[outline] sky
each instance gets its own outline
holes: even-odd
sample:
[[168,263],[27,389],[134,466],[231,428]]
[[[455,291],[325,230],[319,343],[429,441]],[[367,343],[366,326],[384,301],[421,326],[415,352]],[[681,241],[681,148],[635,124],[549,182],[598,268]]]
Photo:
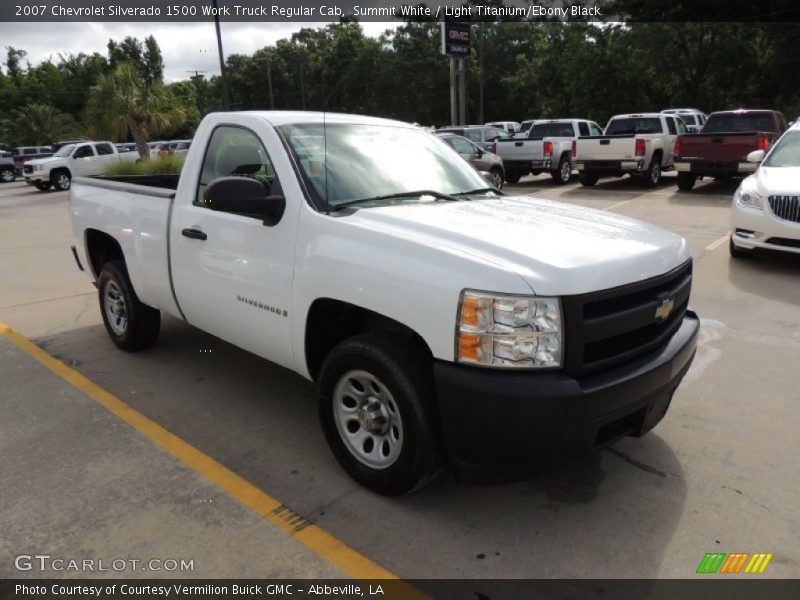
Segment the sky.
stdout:
[[[33,65],[49,58],[58,63],[58,54],[96,53],[107,54],[106,46],[109,39],[121,40],[128,35],[142,40],[150,34],[154,35],[162,51],[165,67],[165,80],[171,82],[189,78],[188,71],[205,71],[207,77],[220,73],[214,22],[202,23],[11,23],[0,23],[1,63],[5,63],[5,47],[10,46],[27,51],[27,59]],[[249,54],[282,38],[286,38],[303,27],[321,27],[328,23],[300,23],[260,22],[252,24],[222,22],[221,27],[224,52],[226,56],[236,53]],[[365,35],[376,37],[386,29],[396,27],[396,23],[362,22]]]

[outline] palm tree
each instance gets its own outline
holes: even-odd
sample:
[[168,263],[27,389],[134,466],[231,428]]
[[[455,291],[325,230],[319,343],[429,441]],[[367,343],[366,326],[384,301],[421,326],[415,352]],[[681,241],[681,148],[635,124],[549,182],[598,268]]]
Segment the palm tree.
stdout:
[[4,131],[9,140],[18,145],[44,145],[60,139],[77,137],[82,135],[81,127],[70,114],[64,113],[49,104],[37,103],[31,103],[22,108],[11,111],[11,116],[3,121],[0,126]]
[[85,119],[90,131],[94,135],[119,139],[132,135],[142,159],[149,159],[148,138],[164,131],[176,129],[182,125],[186,117],[186,111],[177,105],[175,97],[159,80],[148,84],[143,78],[139,68],[133,62],[120,63],[110,75],[100,75],[96,84],[91,88],[85,112]]

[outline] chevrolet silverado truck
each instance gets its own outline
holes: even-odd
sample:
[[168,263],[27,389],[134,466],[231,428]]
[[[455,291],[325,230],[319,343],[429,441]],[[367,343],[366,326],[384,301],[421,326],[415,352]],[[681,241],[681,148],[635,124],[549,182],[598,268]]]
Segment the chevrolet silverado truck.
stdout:
[[593,187],[601,176],[611,176],[620,177],[628,173],[646,187],[654,187],[660,184],[662,173],[673,169],[673,148],[677,135],[686,131],[686,126],[680,118],[673,115],[656,113],[618,115],[611,118],[603,135],[580,138],[576,140],[575,164],[579,174],[581,185]]
[[713,112],[699,133],[682,135],[677,138],[674,149],[675,167],[678,173],[678,188],[687,191],[693,188],[698,178],[711,177],[718,179],[730,179],[734,177],[745,177],[753,173],[758,165],[747,160],[747,155],[756,150],[767,151],[787,128],[786,120],[781,113],[769,110],[744,110]]
[[98,142],[88,141],[64,145],[50,157],[31,160],[25,163],[23,170],[23,175],[26,183],[34,186],[41,191],[47,191],[52,187],[57,190],[64,191],[69,189],[73,177],[83,176],[100,175],[110,163],[119,161],[123,156],[132,160],[139,156],[137,152],[120,154],[115,146],[110,142]]
[[580,136],[601,135],[603,130],[593,121],[577,119],[552,119],[533,123],[523,139],[496,140],[496,152],[503,160],[506,172],[506,180],[512,183],[518,182],[520,178],[531,173],[537,175],[547,171],[556,183],[562,185],[568,183],[572,172],[572,160],[575,140]]
[[96,286],[102,318],[111,341],[124,351],[140,351],[156,342],[163,312],[315,381],[321,428],[333,453],[346,472],[364,486],[388,496],[409,492],[433,479],[449,459],[464,477],[485,482],[519,477],[547,464],[607,445],[625,435],[642,436],[661,420],[695,353],[699,320],[688,307],[693,262],[685,240],[675,233],[619,215],[541,199],[508,196],[488,185],[482,176],[441,140],[416,126],[370,117],[303,112],[210,113],[200,124],[180,176],[144,179],[161,187],[131,183],[131,178],[76,178],[69,195],[75,259]]

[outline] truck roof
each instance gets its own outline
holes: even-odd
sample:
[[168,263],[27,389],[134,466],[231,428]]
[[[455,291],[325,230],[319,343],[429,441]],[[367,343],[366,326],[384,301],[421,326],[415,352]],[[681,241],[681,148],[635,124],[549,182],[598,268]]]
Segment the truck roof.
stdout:
[[[328,112],[306,111],[239,111],[233,114],[242,115],[249,115],[263,120],[274,126],[297,124],[334,123],[364,124],[387,125],[412,128],[416,126],[402,121],[359,115]],[[232,114],[229,112],[217,112],[208,114],[206,118],[215,122],[225,121]]]
[[628,118],[659,118],[663,115],[661,113],[653,112],[646,112],[642,113],[637,113],[614,115],[611,120],[615,119]]
[[709,117],[714,115],[731,114],[744,114],[761,113],[778,114],[778,111],[773,110],[769,109],[736,109],[734,110],[716,111],[710,114]]

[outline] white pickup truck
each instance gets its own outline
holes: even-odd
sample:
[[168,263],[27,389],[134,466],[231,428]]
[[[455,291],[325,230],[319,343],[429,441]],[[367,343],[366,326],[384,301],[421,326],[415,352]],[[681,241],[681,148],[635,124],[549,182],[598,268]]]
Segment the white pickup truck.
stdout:
[[100,310],[110,339],[124,351],[141,350],[157,341],[162,311],[316,382],[321,429],[340,464],[358,482],[382,494],[404,494],[432,480],[449,458],[464,477],[486,481],[516,477],[552,462],[603,446],[625,435],[642,436],[662,418],[695,353],[699,320],[688,307],[693,264],[685,239],[666,230],[611,213],[498,192],[444,142],[416,126],[377,118],[302,112],[210,113],[200,124],[181,173],[169,187],[150,187],[107,178],[77,178],[69,195],[77,262],[97,286]]
[[118,161],[122,158],[133,160],[138,157],[138,153],[130,152],[120,154],[112,142],[105,141],[90,141],[78,143],[69,144],[61,148],[51,156],[46,158],[30,160],[24,164],[23,173],[24,178],[27,183],[34,186],[41,191],[48,191],[51,187],[60,191],[69,190],[72,178],[100,175],[110,163]]
[[580,119],[553,119],[535,121],[522,138],[496,141],[496,152],[503,160],[506,180],[513,184],[519,181],[521,177],[531,173],[538,175],[545,171],[549,172],[556,183],[563,185],[569,182],[572,171],[572,162],[575,141],[580,136],[602,136],[602,129],[594,122]]
[[674,159],[673,152],[675,141],[678,135],[686,132],[686,127],[681,119],[673,115],[657,113],[616,115],[610,120],[603,135],[578,139],[576,144],[575,163],[581,182],[584,186],[594,186],[602,175],[620,177],[628,173],[646,187],[655,187],[661,182],[662,171],[668,171],[674,169]]

